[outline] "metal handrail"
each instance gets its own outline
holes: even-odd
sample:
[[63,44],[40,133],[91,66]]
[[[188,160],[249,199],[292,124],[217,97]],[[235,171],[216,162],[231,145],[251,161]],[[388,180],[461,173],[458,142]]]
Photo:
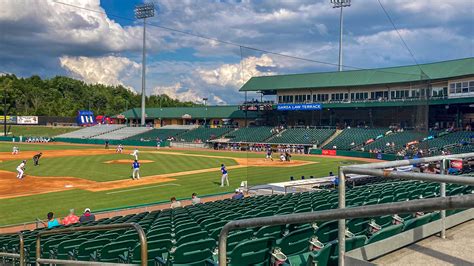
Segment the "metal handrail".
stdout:
[[272,186],[263,186],[255,185],[257,186],[253,186],[246,189],[248,194],[250,190],[268,189],[271,189],[271,195],[275,194],[274,193],[274,190]]
[[24,239],[22,231],[17,233],[14,234],[17,234],[19,237],[19,254],[13,253],[0,252],[0,257],[7,257],[16,259],[17,257],[19,260],[19,266],[23,266],[25,265],[24,246]]
[[61,229],[46,231],[39,232],[37,235],[36,244],[36,265],[38,266],[42,264],[55,264],[78,265],[135,265],[133,264],[119,264],[115,263],[93,262],[86,262],[66,260],[54,259],[41,259],[41,236],[51,235],[56,234],[71,233],[85,231],[97,231],[117,229],[131,228],[135,230],[138,234],[139,239],[141,247],[141,265],[146,266],[148,259],[148,251],[146,235],[144,231],[140,225],[136,223],[125,223],[123,224],[113,224],[101,225],[85,227],[73,227]]
[[319,211],[315,212],[298,213],[286,215],[254,218],[232,221],[228,223],[223,227],[219,236],[219,265],[223,266],[227,265],[227,237],[230,231],[238,229],[266,226],[306,223],[311,223],[315,221],[324,221],[342,219],[348,219],[379,216],[401,213],[413,213],[419,211],[428,212],[442,209],[446,210],[468,208],[474,208],[474,194],[469,195],[455,196],[442,198],[424,199],[402,202],[390,203],[357,207]]

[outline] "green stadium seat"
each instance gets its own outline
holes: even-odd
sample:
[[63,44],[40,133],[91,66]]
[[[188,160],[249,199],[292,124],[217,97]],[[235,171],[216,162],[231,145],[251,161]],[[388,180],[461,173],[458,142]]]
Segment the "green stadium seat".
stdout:
[[213,254],[212,252],[216,245],[216,241],[212,239],[205,239],[198,241],[190,242],[177,247],[174,251],[170,252],[167,260],[165,260],[161,257],[156,257],[156,262],[160,265],[203,265],[205,261],[211,259]]
[[399,233],[403,230],[404,225],[402,224],[398,224],[396,225],[392,225],[382,229],[373,235],[367,240],[366,244],[370,244],[378,241],[386,239],[395,235]]
[[286,256],[293,255],[299,253],[306,252],[309,248],[309,242],[310,238],[314,235],[314,229],[311,227],[306,227],[292,232],[286,235],[282,238],[277,240],[276,244]]
[[264,237],[239,243],[228,255],[229,262],[228,266],[246,265],[250,265],[264,263],[268,263],[270,259],[270,254],[271,248],[276,240],[270,237]]
[[430,214],[426,214],[424,215],[419,217],[404,221],[404,224],[403,231],[406,231],[412,229],[416,227],[421,226],[431,221],[432,215]]
[[326,245],[323,248],[318,251],[312,251],[299,254],[291,256],[288,257],[287,261],[288,263],[283,265],[299,266],[322,265],[328,265],[330,253],[333,248],[334,243],[330,243]]

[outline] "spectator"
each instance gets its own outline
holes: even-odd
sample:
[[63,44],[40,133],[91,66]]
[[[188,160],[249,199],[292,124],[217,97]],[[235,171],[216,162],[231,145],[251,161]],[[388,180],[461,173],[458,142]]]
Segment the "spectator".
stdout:
[[236,189],[235,192],[235,193],[232,197],[232,199],[243,199],[244,197],[244,196],[240,189]]
[[54,217],[54,213],[53,212],[49,212],[47,215],[47,221],[46,223],[41,221],[45,227],[49,228],[53,228],[59,226],[61,224],[59,219],[55,219]]
[[92,214],[90,208],[86,208],[84,211],[83,215],[79,218],[79,222],[81,223],[85,223],[91,221],[95,221],[95,219],[96,219],[94,214]]
[[201,203],[201,199],[198,197],[196,193],[194,193],[192,194],[192,198],[191,202],[192,200],[192,205],[195,205]]
[[175,197],[172,197],[171,199],[171,203],[170,208],[172,209],[176,208],[181,207],[181,205],[180,201],[177,201]]
[[75,215],[75,213],[74,209],[70,209],[69,214],[69,215],[65,217],[62,221],[63,226],[64,225],[68,225],[77,223],[79,221],[79,217]]

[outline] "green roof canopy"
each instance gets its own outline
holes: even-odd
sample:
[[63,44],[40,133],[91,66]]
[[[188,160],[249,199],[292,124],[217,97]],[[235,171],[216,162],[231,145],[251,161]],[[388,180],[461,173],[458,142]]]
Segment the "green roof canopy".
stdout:
[[415,82],[430,80],[436,80],[469,75],[474,75],[474,57],[469,58],[447,61],[426,64],[407,66],[385,68],[336,72],[328,72],[269,76],[253,77],[242,86],[239,91],[260,91],[264,93],[271,94],[279,90],[310,88],[352,87],[361,86],[396,83]]
[[[239,118],[245,118],[245,112],[239,109],[237,105],[233,105],[231,106],[209,106],[187,107],[175,107],[153,108],[146,108],[146,112],[147,118],[154,119],[163,118],[161,119],[179,118],[188,117],[192,119],[217,118],[236,119]],[[134,108],[121,113],[128,119],[136,119],[141,117],[141,108]],[[257,116],[257,112],[253,112],[249,111],[247,114],[247,118],[254,118]]]

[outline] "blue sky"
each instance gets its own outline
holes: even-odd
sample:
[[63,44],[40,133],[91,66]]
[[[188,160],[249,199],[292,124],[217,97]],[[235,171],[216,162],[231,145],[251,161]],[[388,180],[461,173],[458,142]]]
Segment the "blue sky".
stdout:
[[[252,76],[337,70],[336,66],[289,58],[239,47],[241,45],[308,59],[336,64],[338,60],[338,10],[332,8],[328,0],[287,0],[283,1],[265,0],[254,1],[154,0],[158,10],[147,28],[148,61],[147,74],[147,94],[165,93],[175,98],[199,102],[207,96],[212,104],[228,104],[241,102],[243,96],[237,89]],[[140,0],[2,0],[2,6],[0,12],[0,71],[25,76],[37,74],[43,77],[66,75],[92,83],[121,84],[133,90],[140,90],[140,80],[142,24],[134,19],[133,8]],[[380,0],[392,18],[419,63],[423,63],[469,57],[474,55],[474,0],[443,1]],[[345,18],[344,43],[344,65],[362,68],[371,68],[414,64],[414,60],[405,48],[376,0],[358,0],[344,10]],[[206,36],[238,44],[230,45],[166,30],[155,25]]]

